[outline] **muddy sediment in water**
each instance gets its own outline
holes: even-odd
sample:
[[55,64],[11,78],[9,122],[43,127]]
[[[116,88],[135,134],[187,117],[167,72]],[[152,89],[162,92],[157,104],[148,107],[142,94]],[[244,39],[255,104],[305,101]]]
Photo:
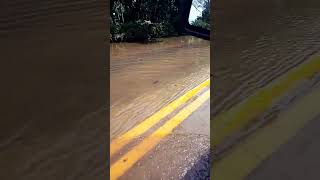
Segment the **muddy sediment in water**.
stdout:
[[297,1],[299,0],[275,0],[267,1],[263,0],[253,1],[249,0],[241,1],[216,1],[214,9],[214,35],[213,52],[212,56],[214,65],[212,71],[215,76],[213,84],[215,84],[212,95],[212,117],[223,111],[230,109],[231,107],[245,99],[257,90],[306,60],[312,55],[320,51],[320,2],[315,0]]
[[30,180],[41,179],[106,179],[106,145],[107,141],[106,102],[106,53],[103,42],[106,33],[105,24],[106,7],[104,3],[89,1],[47,1],[29,0],[27,1],[2,1],[0,15],[1,77],[1,104],[0,159],[1,172],[0,179]]
[[[246,0],[240,2],[232,1],[216,2],[215,20],[215,43],[213,44],[214,52],[211,56],[213,57],[213,70],[215,77],[213,81],[214,87],[212,90],[211,113],[211,120],[220,113],[228,110],[238,103],[242,102],[255,93],[258,89],[262,88],[277,78],[309,59],[314,55],[320,52],[320,10],[320,4],[317,0],[296,1],[280,0],[262,1],[264,0],[254,1]],[[289,91],[280,98],[279,101],[275,101],[271,108],[257,117],[254,122],[240,132],[230,135],[231,138],[221,144],[222,148],[214,149],[215,153],[222,153],[250,133],[268,123],[280,112],[286,110],[297,96],[302,96],[313,87],[302,84],[303,90],[297,95],[296,89]],[[211,140],[215,135],[214,119],[211,123]]]
[[189,36],[165,38],[158,42],[149,44],[135,43],[121,43],[111,44],[110,50],[111,54],[110,71],[111,80],[110,82],[111,90],[110,94],[111,100],[110,105],[111,109],[111,126],[110,131],[111,135],[111,139],[121,134],[146,118],[168,103],[181,95],[188,90],[193,88],[198,84],[209,78],[210,66],[210,42],[205,40]]

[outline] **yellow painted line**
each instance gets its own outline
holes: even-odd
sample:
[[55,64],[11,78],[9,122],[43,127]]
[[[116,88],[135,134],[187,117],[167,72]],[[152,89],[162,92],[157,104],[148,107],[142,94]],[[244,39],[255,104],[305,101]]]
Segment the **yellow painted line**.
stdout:
[[110,147],[110,156],[112,156],[122,148],[134,139],[140,136],[157,123],[163,118],[165,117],[176,109],[181,105],[190,100],[193,96],[199,92],[204,88],[210,85],[210,79],[207,80],[203,82],[193,89],[189,91],[177,99],[170,103],[148,118],[127,132],[117,138],[111,142]]
[[204,93],[194,101],[177,113],[173,118],[169,120],[162,126],[127,153],[112,165],[110,171],[110,179],[113,180],[117,179],[120,177],[129,169],[140,159],[147,153],[157,145],[161,140],[172,132],[174,128],[178,126],[181,123],[197,109],[210,97],[210,90],[208,90]]
[[300,99],[291,106],[288,110],[281,113],[279,115],[272,123],[253,133],[240,144],[235,146],[228,154],[220,160],[214,163],[212,171],[213,179],[220,180],[240,180],[244,179],[257,167],[283,144],[287,142],[302,128],[311,120],[315,119],[320,113],[318,108],[320,100],[320,89],[318,88]]
[[239,131],[247,125],[256,117],[263,112],[272,105],[274,99],[279,97],[296,85],[298,81],[309,78],[316,73],[320,71],[320,57],[316,57],[311,59],[289,71],[289,72],[275,80],[274,82],[259,90],[252,96],[245,101],[237,105],[228,111],[222,113],[212,120],[213,133],[211,133],[211,145],[215,146],[221,143],[226,137],[235,133]]

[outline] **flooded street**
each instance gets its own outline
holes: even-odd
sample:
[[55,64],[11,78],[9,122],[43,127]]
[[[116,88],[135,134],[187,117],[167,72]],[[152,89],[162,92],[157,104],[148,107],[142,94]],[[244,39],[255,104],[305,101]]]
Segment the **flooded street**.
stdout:
[[282,0],[270,0],[272,1],[261,0],[257,1],[247,0],[239,2],[234,0],[230,1],[217,1],[215,5],[215,23],[213,59],[214,67],[213,69],[215,77],[214,81],[216,85],[213,95],[212,114],[214,116],[220,112],[229,109],[233,105],[245,99],[259,88],[264,86],[273,80],[304,61],[320,50],[320,3],[315,0],[298,1]]
[[157,110],[179,96],[199,83],[209,78],[210,67],[209,60],[210,42],[198,38],[187,36],[162,39],[162,42],[148,44],[128,43],[111,44],[110,80],[111,114],[111,125],[110,129],[111,139],[126,131],[152,114]]
[[[308,104],[305,98],[310,92],[317,91],[315,86],[319,81],[319,69],[320,61],[319,57],[320,49],[320,2],[315,0],[300,1],[296,0],[273,0],[269,1],[263,0],[254,1],[250,0],[238,1],[233,0],[229,1],[215,1],[214,24],[215,29],[212,55],[214,67],[212,71],[214,75],[211,106],[211,143],[215,145],[214,154],[213,170],[215,179],[245,179],[256,167],[260,170],[249,179],[264,179],[261,177],[268,177],[272,179],[298,179],[290,175],[294,172],[305,172],[301,165],[291,172],[286,171],[287,166],[276,166],[282,170],[276,171],[275,166],[269,162],[268,169],[263,164],[263,171],[258,168],[260,163],[267,158],[280,159],[279,154],[273,158],[273,153],[288,142],[291,137],[295,147],[291,149],[310,149],[299,141],[292,138],[305,124],[307,120],[320,112]],[[290,164],[287,160],[293,158],[293,153],[303,162],[310,166],[303,158],[317,157],[316,153],[307,153],[294,151],[290,158],[281,158],[277,164]],[[308,171],[311,177],[315,177],[316,171]],[[317,141],[316,135],[309,141]],[[314,97],[314,105],[319,101]],[[286,154],[286,150],[282,150],[282,155]],[[304,144],[308,140],[304,139]],[[263,176],[267,174],[271,176]]]
[[[262,1],[264,0],[254,1],[246,0],[242,2],[230,1],[216,2],[215,13],[216,20],[214,25],[216,28],[214,34],[213,55],[212,53],[214,67],[212,72],[215,76],[213,84],[217,84],[214,89],[211,113],[213,118],[220,114],[229,110],[237,104],[244,101],[259,89],[269,84],[277,78],[285,74],[292,69],[307,60],[313,55],[320,51],[320,2],[313,0],[307,0],[306,2],[294,1],[280,0]],[[215,131],[214,126],[210,126]],[[214,121],[211,125],[215,124]]]
[[106,30],[106,24],[105,20],[106,12],[105,2],[94,1],[40,1],[36,0],[28,1],[1,1],[0,22],[0,44],[2,65],[1,74],[1,103],[0,160],[1,169],[0,180],[35,180],[40,179],[53,180],[62,179],[93,180],[106,178],[106,142],[107,130],[106,116],[107,112],[106,101],[106,75],[107,57],[103,40]]
[[[137,43],[116,43],[111,45],[110,83],[111,111],[110,131],[111,141],[111,179],[137,179],[142,180],[163,178],[168,179],[179,179],[184,177],[193,164],[204,154],[209,151],[210,117],[209,85],[210,69],[210,42],[205,40],[189,36],[183,36],[163,39],[159,42],[147,44]],[[147,126],[156,119],[160,120],[143,134],[135,135]],[[159,140],[168,129],[172,129],[163,140]],[[179,121],[178,125],[173,121]],[[163,112],[167,115],[162,116]],[[129,138],[131,142],[127,143]],[[182,104],[178,106],[174,104]]]

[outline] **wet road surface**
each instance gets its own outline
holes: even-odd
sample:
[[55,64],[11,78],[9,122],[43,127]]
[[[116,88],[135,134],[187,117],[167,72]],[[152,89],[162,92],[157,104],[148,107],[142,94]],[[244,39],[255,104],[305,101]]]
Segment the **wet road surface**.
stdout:
[[[312,55],[320,51],[320,37],[318,32],[320,31],[320,5],[318,1],[310,0],[305,2],[280,0],[281,1],[253,1],[247,0],[242,2],[230,1],[223,1],[216,2],[215,11],[215,30],[214,34],[215,38],[213,58],[214,67],[213,70],[215,75],[214,82],[216,85],[213,91],[212,112],[212,119],[222,112],[225,112],[235,105],[245,100],[259,89],[269,84],[274,80],[305,61]],[[211,128],[215,133],[215,122],[211,122]],[[213,132],[211,140],[215,137]]]
[[266,179],[281,180],[286,179],[295,180],[306,179],[311,180],[315,180],[319,179],[319,174],[318,165],[320,161],[319,155],[320,145],[319,141],[320,136],[319,132],[320,122],[320,112],[317,117],[311,120],[293,137],[288,142],[284,144],[269,158],[263,162],[253,171],[250,174],[247,178],[249,180],[262,180]]
[[[100,58],[105,59],[97,46],[93,43],[99,40],[101,34],[93,31],[91,36],[83,36],[79,38],[82,34],[74,32],[65,34],[64,40],[61,40],[62,34],[57,39],[43,35],[38,34],[9,41],[2,47],[3,51],[2,55],[7,58],[5,69],[1,73],[10,74],[1,76],[4,78],[11,77],[2,81],[8,87],[3,90],[2,102],[6,104],[2,110],[0,145],[0,163],[2,167],[0,179],[63,179],[67,177],[71,179],[100,179],[105,177],[105,146],[106,126],[105,119],[106,109],[104,99],[100,99],[105,95],[105,74],[103,70],[103,61],[88,63],[88,59]],[[85,41],[89,43],[82,46],[74,46],[74,41]],[[78,57],[79,50],[93,52]],[[61,47],[62,43],[69,48]],[[15,52],[18,48],[19,53]]]
[[34,0],[30,1],[1,1],[0,22],[1,76],[1,104],[0,159],[1,172],[0,179],[4,180],[69,179],[106,179],[106,142],[107,130],[106,115],[107,111],[106,102],[106,76],[105,70],[107,58],[103,38],[106,32],[105,21],[106,8],[104,2],[92,1],[47,1]]
[[110,129],[111,139],[124,132],[155,112],[159,108],[181,95],[189,89],[193,88],[197,84],[209,78],[209,46],[210,42],[196,38],[186,36],[186,37],[171,38],[165,39],[162,42],[149,44],[124,43],[116,44],[111,44],[110,81],[111,86],[110,90],[111,104],[111,127]]
[[[319,84],[320,80],[319,75],[307,80],[295,88],[296,93],[288,93],[294,95],[293,99],[289,97],[283,98],[289,100],[286,104],[282,104],[281,108],[277,107],[280,112],[261,128],[257,129],[244,139],[225,152],[219,160],[215,162],[215,178],[222,179],[236,180],[241,179],[280,179],[301,179],[302,176],[313,178],[317,177],[317,172],[314,164],[319,162],[317,155],[318,137],[315,131],[320,112],[316,104],[318,104],[320,97]],[[302,165],[309,168],[302,168]],[[312,129],[310,125],[315,125]],[[313,155],[313,161],[310,160]]]
[[[110,130],[111,142],[114,142],[125,133],[131,132],[132,128],[142,123],[149,117],[176,99],[189,92],[199,84],[209,79],[210,75],[210,42],[193,37],[187,36],[162,39],[162,42],[158,42],[149,44],[129,43],[116,43],[111,45],[111,63],[110,68],[111,84],[111,90],[110,94],[111,100],[111,115]],[[209,148],[209,120],[210,104],[208,98],[189,116],[180,123],[176,127],[153,148],[141,156],[136,163],[122,174],[120,179],[157,179],[161,178],[166,179],[173,179],[182,178],[192,166],[191,162],[195,163]],[[124,153],[129,153],[133,151],[146,140],[148,136],[176,116],[194,102],[198,100],[198,96],[210,88],[206,87],[189,100],[184,103],[173,112],[166,117],[161,118],[160,123],[151,128],[144,135],[125,146],[111,157],[111,166],[115,164],[119,165],[119,159],[124,158],[124,164],[130,164],[130,155],[126,160]],[[145,146],[149,147],[149,143],[144,143]]]
[[219,1],[215,2],[215,33],[214,31],[215,41],[213,44],[214,53],[212,55],[214,64],[213,69],[216,78],[214,80],[216,85],[213,95],[213,104],[212,115],[215,116],[220,112],[228,109],[237,103],[245,99],[259,88],[263,87],[277,77],[303,62],[309,57],[320,50],[320,37],[319,33],[320,25],[320,5],[318,1],[314,0],[301,1],[277,0],[263,0],[255,1],[247,0],[239,2],[234,0],[230,1]]
[[[187,174],[195,165],[198,161],[203,161],[202,156],[208,155],[210,146],[209,142],[210,126],[209,122],[210,104],[208,99],[199,109],[186,119],[167,137],[161,142],[148,154],[144,157],[131,169],[123,176],[119,179],[139,179],[143,180],[156,179],[168,179],[172,180],[185,178]],[[192,176],[198,178],[201,176]]]
[[[311,75],[302,79],[296,78],[303,74],[295,74],[294,82],[289,78],[278,83],[279,78],[283,78],[294,69],[300,67],[320,52],[320,4],[317,0],[295,1],[282,0],[268,1],[261,0],[257,1],[241,1],[215,1],[215,30],[214,34],[215,40],[213,47],[214,79],[212,83],[216,86],[212,89],[211,114],[211,131],[212,129],[211,140],[218,136],[218,125],[225,122],[215,122],[220,118],[215,118],[223,113],[234,112],[244,104],[251,108],[242,113],[240,118],[249,117],[246,112],[254,113],[258,109],[259,113],[251,119],[249,124],[243,125],[241,130],[234,131],[228,139],[230,142],[226,141],[216,146],[212,172],[216,172],[214,164],[228,156],[224,154],[235,152],[241,154],[247,152],[256,158],[246,159],[240,157],[230,156],[240,161],[229,164],[230,169],[226,166],[216,166],[223,172],[218,175],[220,179],[225,178],[221,174],[237,174],[247,165],[263,158],[253,149],[261,146],[257,145],[237,150],[237,146],[241,147],[241,141],[245,142],[248,135],[252,134],[252,139],[256,138],[254,132],[258,131],[274,121],[279,114],[287,112],[289,108],[299,97],[303,97],[314,89],[313,82],[320,72],[315,72]],[[281,153],[275,153],[275,157],[270,156],[271,160],[264,164],[257,170],[257,174],[252,175],[249,179],[263,179],[262,176],[277,179],[291,179],[296,174],[298,178],[302,174],[297,172],[302,166],[292,166],[287,168],[296,171],[292,175],[286,170],[286,166],[275,166],[279,168],[274,175],[272,165],[277,162],[287,166],[291,162],[279,157]],[[281,151],[283,156],[288,151],[293,156],[305,156],[296,151],[290,150],[284,145]],[[307,140],[291,140],[296,142],[295,148],[313,151],[310,147],[297,147]],[[275,139],[262,139],[272,144],[278,137],[272,136],[273,130],[267,133]],[[301,163],[307,163],[308,158],[316,154],[306,153],[305,160],[301,157]],[[274,85],[282,88],[274,88],[276,92],[267,93],[267,88]],[[314,167],[308,171],[310,179],[314,177]],[[275,147],[271,147],[265,147],[265,152]],[[304,73],[312,70],[305,67]],[[272,101],[267,101],[265,97],[271,97]],[[310,167],[316,160],[305,166]],[[316,140],[316,134],[310,141]],[[260,93],[266,96],[255,96]],[[287,87],[291,82],[293,87]],[[236,136],[244,138],[237,140]],[[223,148],[226,152],[219,152]],[[267,107],[264,103],[270,103]],[[282,133],[286,133],[285,128]]]

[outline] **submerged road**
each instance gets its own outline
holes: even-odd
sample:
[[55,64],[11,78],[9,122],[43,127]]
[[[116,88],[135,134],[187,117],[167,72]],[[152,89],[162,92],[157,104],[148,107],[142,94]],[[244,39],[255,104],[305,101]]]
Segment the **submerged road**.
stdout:
[[[320,162],[316,155],[317,143],[309,143],[316,142],[318,137],[311,125],[317,126],[318,114],[320,112],[314,104],[317,104],[319,91],[317,84],[319,80],[320,66],[319,54],[320,50],[320,1],[312,0],[301,1],[293,0],[273,0],[267,1],[263,0],[253,1],[249,0],[239,1],[232,0],[230,1],[217,1],[215,5],[215,38],[213,59],[216,59],[214,68],[215,76],[214,82],[215,86],[213,97],[211,117],[211,142],[214,147],[214,159],[212,169],[213,178],[218,179],[238,180],[243,179],[316,179],[317,173],[313,165]],[[315,157],[311,162],[311,156]]]
[[198,160],[209,151],[210,113],[210,85],[209,74],[210,70],[209,41],[202,40],[194,37],[185,36],[164,39],[160,42],[148,44],[127,43],[111,44],[111,64],[110,68],[111,82],[111,133],[110,155],[111,159],[111,179],[182,179]]
[[0,20],[1,80],[1,103],[0,158],[0,180],[34,180],[38,179],[55,180],[59,179],[80,180],[97,180],[106,178],[106,142],[107,130],[106,116],[107,112],[106,101],[106,74],[107,60],[105,45],[103,41],[106,31],[106,2],[100,1],[42,1],[38,0],[26,1],[17,1],[5,0],[1,3]]
[[[288,110],[287,117],[284,116],[278,121],[287,126],[281,128],[285,135],[289,136],[286,141],[282,143],[279,147],[275,148],[273,153],[269,158],[262,162],[253,170],[249,174],[246,179],[251,180],[259,179],[260,180],[268,179],[279,180],[287,179],[294,180],[306,179],[311,180],[315,180],[319,179],[318,163],[320,163],[319,152],[320,145],[319,140],[320,136],[319,132],[320,122],[320,112],[318,105],[320,98],[319,79],[312,91],[308,93],[296,103]],[[294,128],[293,134],[289,132]]]

